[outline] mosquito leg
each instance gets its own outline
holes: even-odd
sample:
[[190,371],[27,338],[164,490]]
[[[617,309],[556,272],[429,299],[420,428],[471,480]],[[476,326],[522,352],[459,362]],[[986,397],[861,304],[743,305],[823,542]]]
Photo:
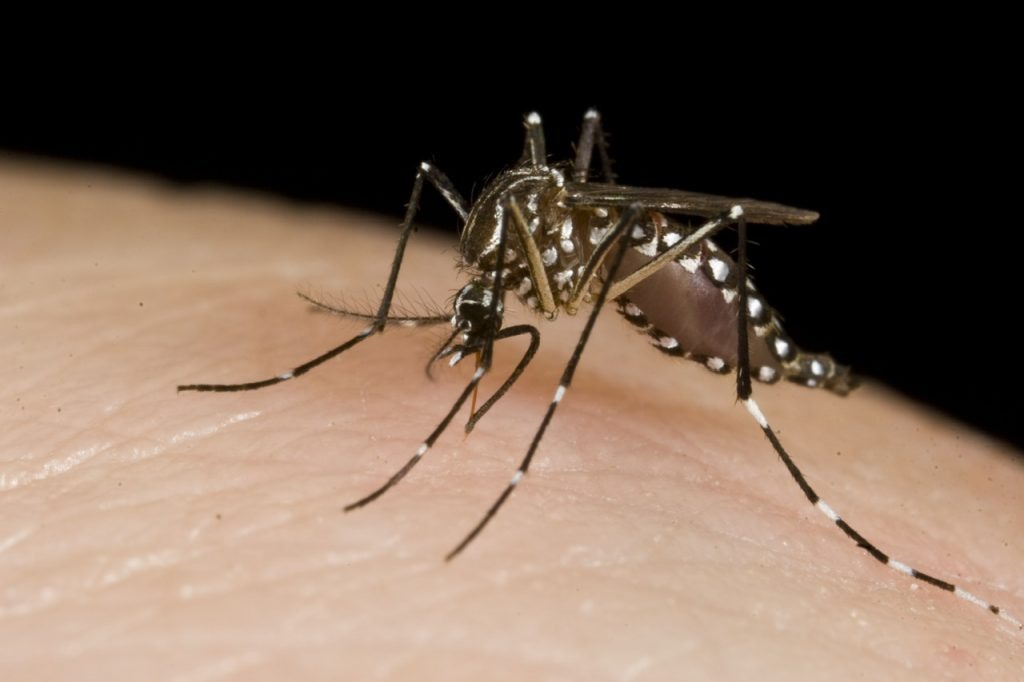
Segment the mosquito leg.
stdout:
[[[730,211],[708,221],[693,233],[635,271],[612,284],[608,298],[615,299],[697,244],[725,228],[737,217]],[[576,311],[589,292],[592,280],[596,277],[618,234],[613,231],[602,241],[588,259],[565,306],[566,310],[572,313]]]
[[603,129],[599,112],[595,109],[589,109],[584,116],[583,126],[577,147],[573,171],[573,181],[583,183],[588,182],[593,150],[596,142],[602,172],[602,180],[607,183],[614,184],[615,180],[608,151],[606,138]]
[[528,164],[535,167],[547,166],[547,161],[545,139],[541,118],[537,112],[531,112],[526,115],[524,123],[526,130],[523,153],[520,160],[520,165]]
[[[629,246],[628,240],[621,239],[607,277],[595,301],[594,306],[570,359],[566,366],[553,398],[524,458],[503,492],[488,510],[482,519],[464,539],[446,556],[446,560],[450,561],[463,551],[483,529],[499,510],[528,471],[529,466],[558,405],[569,388],[577,366],[592,331],[598,315],[608,296],[612,280],[620,265]],[[627,233],[635,224],[643,213],[639,207],[631,206],[624,211],[613,231],[619,234]]]
[[[500,331],[491,331],[486,322],[499,321],[502,308],[502,283],[507,236],[507,215],[509,211],[505,210],[499,228],[499,237],[495,267],[489,293],[489,303],[482,319],[486,325],[483,329],[475,330],[470,326],[456,328],[445,344],[427,366],[428,375],[434,361],[448,354],[451,341],[459,335],[463,335],[467,340],[467,345],[451,349],[456,354],[455,363],[467,352],[480,352],[480,362],[471,379],[446,415],[406,464],[390,477],[386,483],[368,495],[344,507],[345,512],[362,507],[381,496],[407,475],[445,430],[464,403],[475,391],[478,384],[491,367],[495,339],[500,336]],[[504,204],[506,209],[514,205],[514,200],[509,196]],[[469,284],[466,288],[475,286],[476,281]],[[457,315],[459,309],[456,302]]]
[[518,379],[531,361],[539,348],[540,338],[539,331],[533,325],[518,325],[502,330],[495,340],[525,333],[531,336],[530,344],[527,350],[516,367],[503,384],[481,407],[472,413],[465,426],[465,432],[470,433],[483,416],[499,401]]
[[434,430],[419,447],[411,458],[383,485],[371,493],[360,499],[345,506],[344,511],[348,512],[366,505],[378,498],[395,485],[413,468],[433,445],[450,423],[487,371],[485,366],[481,365],[474,373],[471,379],[446,415]]
[[424,180],[428,180],[452,206],[464,221],[467,214],[465,202],[445,175],[428,163],[422,162],[417,172],[388,279],[380,305],[370,324],[356,335],[333,349],[278,376],[257,381],[234,384],[201,384],[179,385],[177,391],[204,391],[227,392],[253,390],[262,388],[295,378],[344,352],[376,333],[383,331],[389,320],[389,314],[399,272],[407,242],[413,230],[413,219],[418,209]]
[[738,340],[737,396],[761,428],[793,479],[810,502],[861,548],[881,563],[901,573],[949,592],[1000,617],[1019,629],[1024,629],[1024,623],[1006,611],[949,582],[920,571],[886,554],[846,522],[814,490],[783,446],[752,396],[750,373],[747,314],[747,291],[746,280],[747,256],[746,221],[741,214],[738,220],[739,243],[738,260],[739,279],[738,286]]

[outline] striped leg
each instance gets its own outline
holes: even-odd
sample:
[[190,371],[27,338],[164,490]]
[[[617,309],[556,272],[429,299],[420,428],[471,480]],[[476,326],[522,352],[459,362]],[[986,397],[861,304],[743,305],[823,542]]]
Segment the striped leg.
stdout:
[[589,179],[593,150],[596,144],[602,174],[602,182],[614,184],[615,180],[611,160],[608,153],[608,147],[599,112],[595,109],[589,109],[584,116],[584,121],[579,140],[574,161],[573,178],[575,182],[585,183]]
[[[479,352],[479,365],[460,395],[439,424],[408,461],[380,487],[366,496],[343,507],[346,512],[365,506],[382,495],[404,478],[422,458],[444,431],[469,397],[474,394],[481,380],[491,367],[494,341],[528,333],[533,337],[539,337],[536,329],[529,325],[517,326],[495,332],[490,331],[490,323],[501,319],[504,258],[508,236],[507,217],[503,217],[500,227],[496,262],[487,302],[484,306],[485,313],[478,321],[485,326],[474,333],[470,327],[457,327],[443,347],[428,364],[428,376],[430,366],[439,358],[451,355],[453,365],[467,355]],[[510,379],[514,381],[524,362],[528,362],[537,348],[532,344]],[[460,335],[466,339],[465,345],[450,346],[451,340]],[[476,290],[474,281],[462,290]],[[457,316],[460,305],[457,298],[455,306]],[[507,216],[509,211],[505,210],[502,216]],[[481,299],[474,306],[483,304]]]
[[619,239],[619,247],[582,333],[572,355],[563,372],[561,379],[546,413],[532,441],[528,451],[506,488],[475,527],[446,557],[447,562],[452,560],[472,542],[500,509],[527,472],[533,457],[559,404],[569,388],[577,366],[592,331],[598,315],[608,296],[612,281],[622,262],[630,241],[625,237],[641,217],[642,211],[639,206],[629,206],[622,214],[609,240]]
[[[490,362],[480,365],[444,418],[419,447],[414,454],[385,484],[366,496],[344,507],[344,511],[348,512],[366,505],[379,497],[403,479],[428,451],[445,430],[490,368]],[[519,375],[532,358],[539,340],[539,335],[534,327],[527,325],[518,325],[502,330],[495,336],[495,340],[528,334],[534,339],[520,363],[499,391],[503,394]],[[456,349],[460,358],[477,351],[464,349]],[[496,394],[497,398],[492,398],[486,406],[488,408],[502,396]],[[474,423],[483,416],[479,410],[474,416]]]
[[840,517],[813,489],[777,437],[752,395],[747,328],[747,289],[745,281],[747,266],[746,220],[741,215],[738,221],[739,243],[738,267],[740,280],[739,288],[737,395],[762,430],[794,480],[811,503],[860,547],[878,561],[899,572],[952,593],[961,598],[993,613],[1019,629],[1024,629],[1024,623],[1010,613],[951,583],[915,569],[883,552]]
[[[380,305],[375,315],[371,316],[371,323],[351,339],[313,359],[275,377],[256,381],[234,384],[201,384],[179,385],[177,391],[196,391],[233,392],[259,389],[298,377],[349,349],[375,334],[381,332],[392,319],[389,314],[406,245],[413,230],[413,218],[418,210],[424,179],[430,182],[452,207],[464,222],[468,214],[466,203],[446,175],[428,163],[422,162],[417,172],[388,279]],[[323,308],[327,306],[307,298],[311,302]]]

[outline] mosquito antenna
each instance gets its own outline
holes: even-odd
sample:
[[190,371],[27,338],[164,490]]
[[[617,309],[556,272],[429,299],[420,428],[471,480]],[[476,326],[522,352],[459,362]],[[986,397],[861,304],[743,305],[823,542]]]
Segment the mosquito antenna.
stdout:
[[[426,326],[449,323],[451,316],[442,314],[434,315],[400,315],[389,315],[386,319],[386,323],[410,327]],[[302,292],[297,292],[299,297],[325,312],[351,318],[370,321],[374,321],[378,318],[375,313],[360,311],[329,304],[313,298]]]
[[413,220],[419,208],[424,179],[428,180],[442,195],[464,221],[468,214],[465,203],[445,174],[424,161],[417,171],[386,285],[377,313],[372,319],[372,323],[353,337],[319,356],[275,377],[257,381],[232,384],[197,384],[179,385],[176,391],[225,392],[255,390],[293,379],[330,360],[384,329],[387,323],[406,246],[413,229]]

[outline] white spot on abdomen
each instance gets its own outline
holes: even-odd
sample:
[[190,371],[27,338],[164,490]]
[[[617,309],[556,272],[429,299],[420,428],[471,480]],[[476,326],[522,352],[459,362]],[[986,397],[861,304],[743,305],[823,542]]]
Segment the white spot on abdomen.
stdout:
[[691,273],[695,273],[699,266],[699,259],[695,257],[682,257],[676,260],[685,270]]
[[723,260],[716,258],[712,258],[708,260],[708,262],[714,280],[720,283],[725,282],[729,274],[729,267]]

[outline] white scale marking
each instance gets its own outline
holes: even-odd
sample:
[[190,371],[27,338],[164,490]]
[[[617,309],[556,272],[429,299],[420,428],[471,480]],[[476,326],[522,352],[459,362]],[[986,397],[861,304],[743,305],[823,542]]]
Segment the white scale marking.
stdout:
[[788,356],[790,349],[790,344],[782,338],[776,338],[774,342],[774,346],[777,357],[784,358]]
[[895,570],[908,575],[913,576],[913,569],[908,565],[894,559],[888,558],[887,565]]
[[722,369],[725,365],[724,359],[717,357],[711,357],[706,360],[707,367],[713,370],[717,371]]
[[650,241],[634,248],[639,252],[644,255],[652,258],[658,255],[658,248],[656,239]]
[[816,504],[816,507],[827,517],[833,522],[839,521],[841,517],[823,500],[819,499]]
[[523,296],[530,292],[532,288],[532,280],[528,277],[524,277],[520,283],[517,289],[517,295]]
[[673,232],[669,232],[663,235],[662,240],[667,247],[671,247],[680,241],[683,237],[677,233]]
[[574,226],[571,217],[567,217],[563,223],[560,229],[560,237],[564,240],[569,239],[573,236]]
[[646,235],[646,233],[642,226],[638,226],[640,225],[634,227],[631,233],[631,237],[636,240],[643,239]]
[[664,336],[660,337],[658,341],[661,347],[668,349],[672,349],[678,347],[679,345],[678,341],[672,337]]
[[633,317],[641,317],[643,313],[640,308],[630,301],[625,307],[625,311],[628,316]]
[[570,239],[563,239],[560,244],[563,252],[567,254],[571,254],[574,252],[575,248],[573,241]]
[[529,196],[527,202],[527,208],[529,212],[536,214],[538,210],[539,198],[538,194],[534,193]]
[[764,429],[768,429],[769,427],[767,420],[756,403],[753,398],[748,398],[743,401],[744,405],[748,411],[755,419],[760,426]]
[[537,112],[530,112],[527,116],[526,121],[531,125],[536,126],[541,124],[541,118]]
[[542,252],[541,257],[542,262],[544,266],[549,267],[555,263],[557,259],[557,253],[554,247],[549,247]]
[[954,592],[958,597],[975,604],[985,609],[989,608],[989,603],[976,596],[969,592],[958,587],[955,587]]
[[820,361],[816,360],[812,360],[810,364],[810,369],[812,373],[817,376],[823,376],[825,373],[825,367]]
[[522,480],[523,476],[523,472],[519,469],[512,478],[510,482],[510,486],[516,486]]
[[729,274],[729,267],[725,262],[717,258],[712,258],[708,260],[708,264],[711,270],[713,278],[720,283],[725,282]]
[[556,273],[553,277],[554,281],[558,284],[560,288],[564,288],[572,279],[574,274],[572,269],[566,270]]
[[740,205],[734,205],[730,211],[729,215],[731,219],[735,220],[742,216],[745,213]]
[[591,244],[596,245],[602,242],[611,229],[610,227],[603,228],[593,227],[590,232],[589,240]]
[[567,388],[563,385],[559,385],[555,393],[553,400],[554,403],[559,403],[565,395]]
[[295,376],[294,375],[292,371],[288,371],[278,376],[277,378],[281,380],[287,380],[291,379]]
[[776,371],[772,368],[767,366],[761,366],[758,371],[758,377],[761,381],[765,382],[769,382],[773,381],[776,375]]
[[696,272],[699,267],[699,259],[695,257],[680,257],[677,261],[686,271],[692,274]]
[[756,297],[748,297],[747,301],[748,315],[753,319],[759,319],[765,310],[762,301]]
[[723,298],[727,304],[731,303],[737,298],[738,294],[737,290],[731,289],[727,289],[723,288],[721,291]]
[[428,451],[429,447],[427,443],[422,443],[415,453],[415,458],[420,458]]

